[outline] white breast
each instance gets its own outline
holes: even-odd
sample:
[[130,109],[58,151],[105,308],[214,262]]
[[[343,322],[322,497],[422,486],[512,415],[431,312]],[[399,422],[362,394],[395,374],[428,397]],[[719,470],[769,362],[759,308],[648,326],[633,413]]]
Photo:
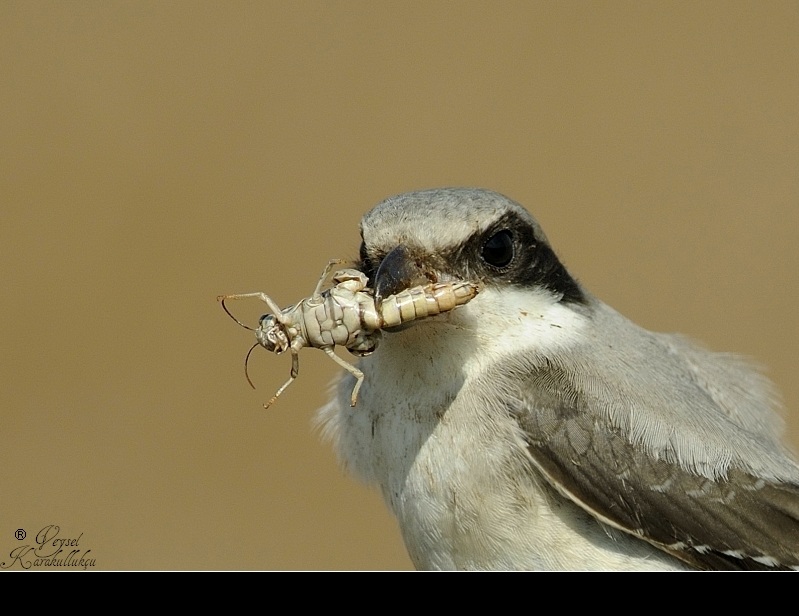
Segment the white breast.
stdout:
[[[554,493],[531,468],[520,429],[502,406],[491,402],[501,397],[484,375],[508,353],[523,352],[528,347],[544,350],[567,343],[588,325],[580,316],[543,296],[538,304],[527,295],[486,290],[469,305],[442,317],[421,322],[403,332],[386,335],[379,350],[359,363],[366,377],[356,408],[348,406],[351,378],[346,376],[336,398],[319,412],[326,432],[334,436],[343,465],[365,481],[378,485],[400,525],[409,554],[417,567],[427,569],[517,569],[672,568],[679,565],[642,541],[605,528],[580,509]],[[481,314],[494,314],[490,321],[477,318]]]

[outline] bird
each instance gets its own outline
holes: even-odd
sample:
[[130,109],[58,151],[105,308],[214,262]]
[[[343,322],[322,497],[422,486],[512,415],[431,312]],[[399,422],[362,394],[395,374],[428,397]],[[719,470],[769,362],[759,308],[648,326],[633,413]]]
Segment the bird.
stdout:
[[412,563],[421,570],[799,570],[799,465],[784,440],[778,393],[760,371],[738,355],[709,351],[683,336],[651,332],[641,328],[589,293],[564,267],[532,214],[503,194],[480,188],[438,188],[400,194],[384,200],[362,217],[359,270],[367,274],[376,302],[412,285],[459,280],[480,281],[481,292],[467,304],[444,314],[386,330],[380,348],[358,362],[365,378],[356,407],[349,403],[355,377],[343,373],[317,418],[324,436],[332,440],[342,466],[361,480],[377,487],[396,519]]

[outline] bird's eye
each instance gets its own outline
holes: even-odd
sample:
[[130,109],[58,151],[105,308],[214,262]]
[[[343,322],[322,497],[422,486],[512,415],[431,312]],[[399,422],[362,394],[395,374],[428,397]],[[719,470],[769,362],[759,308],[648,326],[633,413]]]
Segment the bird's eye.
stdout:
[[490,237],[483,246],[481,256],[486,263],[497,268],[503,268],[510,264],[514,256],[513,236],[511,232],[507,230],[501,230]]

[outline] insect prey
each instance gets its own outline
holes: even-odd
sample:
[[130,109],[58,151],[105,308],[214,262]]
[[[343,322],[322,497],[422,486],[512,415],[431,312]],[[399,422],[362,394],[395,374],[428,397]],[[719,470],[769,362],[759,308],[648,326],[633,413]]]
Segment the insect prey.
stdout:
[[258,327],[254,330],[257,341],[245,357],[245,376],[250,352],[259,345],[277,355],[290,350],[292,357],[290,377],[264,406],[268,409],[296,378],[299,370],[298,352],[303,346],[319,348],[357,379],[351,397],[351,406],[355,406],[364,375],[358,368],[336,355],[333,349],[339,344],[358,356],[368,355],[376,349],[382,336],[382,330],[452,310],[471,301],[479,291],[479,285],[473,282],[459,281],[436,283],[411,288],[385,298],[378,305],[365,273],[349,268],[336,271],[332,278],[333,286],[321,292],[332,267],[345,262],[341,260],[331,260],[324,270],[311,296],[282,310],[266,293],[260,292],[217,296],[223,308],[237,323],[251,330],[230,313],[224,301],[254,298],[264,301],[272,312],[261,317]]

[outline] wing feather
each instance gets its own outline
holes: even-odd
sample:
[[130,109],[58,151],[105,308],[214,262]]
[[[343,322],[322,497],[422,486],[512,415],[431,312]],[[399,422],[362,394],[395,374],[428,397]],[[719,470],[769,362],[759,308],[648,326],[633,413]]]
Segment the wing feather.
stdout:
[[531,372],[524,391],[531,392],[513,411],[526,438],[532,462],[556,490],[607,524],[643,539],[693,566],[703,569],[782,569],[799,568],[799,484],[755,477],[751,472],[731,466],[723,476],[715,478],[700,475],[674,461],[656,456],[635,443],[605,417],[595,412],[567,376],[551,368]]

